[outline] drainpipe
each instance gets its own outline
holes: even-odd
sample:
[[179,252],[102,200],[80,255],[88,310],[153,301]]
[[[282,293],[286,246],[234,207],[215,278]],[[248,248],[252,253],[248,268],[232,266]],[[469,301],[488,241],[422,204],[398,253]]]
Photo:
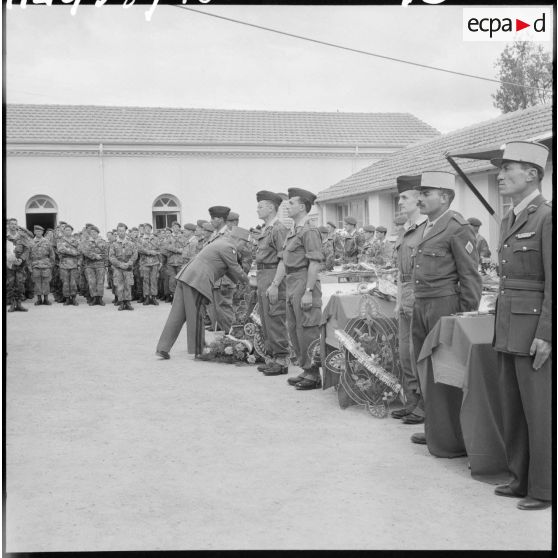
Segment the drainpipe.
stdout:
[[354,173],[356,172],[357,162],[358,162],[359,150],[358,145],[355,145],[355,154],[354,152],[355,157],[353,158],[352,165],[352,173]]
[[104,224],[105,234],[108,229],[107,218],[107,214],[106,195],[104,175],[103,154],[103,145],[101,142],[99,145],[99,164],[100,174],[101,188],[103,204]]

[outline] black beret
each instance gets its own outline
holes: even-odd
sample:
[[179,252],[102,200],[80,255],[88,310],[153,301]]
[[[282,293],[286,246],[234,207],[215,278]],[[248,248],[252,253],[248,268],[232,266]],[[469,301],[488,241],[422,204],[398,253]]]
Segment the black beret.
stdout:
[[64,227],[65,229],[68,228],[72,230],[73,231],[74,229],[72,225],[66,223]]
[[397,189],[399,193],[403,193],[404,191],[411,190],[418,190],[420,186],[421,180],[421,175],[402,175],[397,177],[396,182],[397,180]]
[[226,220],[230,211],[230,208],[225,206],[213,206],[208,209],[211,218],[222,218]]
[[181,224],[177,221],[173,221],[175,222],[172,222],[171,226],[178,225],[180,228],[181,226]]
[[234,212],[230,211],[228,215],[226,220],[229,221],[238,221],[239,219],[239,214]]
[[282,204],[283,199],[280,195],[270,191],[263,190],[256,193],[256,197],[258,202],[263,201],[269,201],[273,203],[277,207]]
[[384,226],[380,226],[376,227],[376,232],[381,232],[385,233],[387,232],[387,228]]
[[196,229],[196,225],[192,223],[186,223],[183,227],[183,228],[188,230],[195,231]]
[[335,225],[332,221],[328,221],[327,224],[328,225],[332,226],[333,228],[337,228],[336,223]]
[[467,219],[467,220],[472,226],[479,227],[483,224],[482,223],[478,218],[472,217],[470,218]]
[[306,190],[298,188],[288,188],[288,197],[290,198],[294,197],[298,197],[303,200],[308,201],[312,205],[317,197],[318,196]]
[[93,225],[89,228],[92,230],[96,231],[97,233],[101,233],[100,232],[99,228],[94,225]]
[[205,231],[212,232],[215,230],[212,224],[208,222],[204,222],[206,223],[203,223],[202,227]]
[[369,232],[374,233],[376,229],[375,228],[373,225],[365,225],[364,224],[363,229],[365,232]]
[[319,226],[318,229],[320,233],[329,233],[329,228],[328,230],[327,226]]
[[[117,228],[121,227],[125,227],[123,228],[128,229],[127,225],[121,222],[117,224]],[[132,230],[138,230],[135,226]]]
[[197,226],[199,227],[203,227],[203,225],[209,221],[201,219],[199,220],[197,220]]

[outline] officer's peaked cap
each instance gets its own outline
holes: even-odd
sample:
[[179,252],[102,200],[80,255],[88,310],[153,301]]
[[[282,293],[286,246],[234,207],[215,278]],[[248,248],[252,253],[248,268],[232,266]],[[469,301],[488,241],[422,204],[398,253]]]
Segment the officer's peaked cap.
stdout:
[[418,189],[425,188],[455,190],[455,175],[452,173],[444,171],[426,171],[421,174],[420,185]]
[[499,168],[505,160],[509,161],[527,163],[532,164],[540,168],[544,171],[548,157],[549,149],[544,145],[538,142],[518,141],[511,141],[504,145],[504,150],[501,158],[492,159],[490,163]]

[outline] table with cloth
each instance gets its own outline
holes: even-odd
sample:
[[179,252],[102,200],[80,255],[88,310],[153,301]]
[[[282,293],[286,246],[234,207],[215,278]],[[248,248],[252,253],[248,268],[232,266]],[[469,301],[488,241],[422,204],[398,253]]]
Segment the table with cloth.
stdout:
[[427,446],[431,454],[440,457],[452,457],[460,454],[468,456],[472,477],[494,483],[504,482],[509,478],[503,442],[497,381],[497,354],[491,346],[494,324],[494,316],[489,314],[442,317],[426,338],[417,363],[420,383],[424,396],[426,413],[429,418],[425,427]]

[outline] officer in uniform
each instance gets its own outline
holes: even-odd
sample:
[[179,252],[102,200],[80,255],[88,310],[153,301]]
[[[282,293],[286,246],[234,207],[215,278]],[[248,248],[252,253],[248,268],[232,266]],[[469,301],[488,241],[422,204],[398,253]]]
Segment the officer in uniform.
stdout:
[[108,247],[105,241],[99,237],[99,229],[95,226],[90,226],[87,238],[83,240],[80,246],[80,250],[84,257],[83,261],[89,290],[90,298],[89,305],[98,305],[105,306],[103,299],[105,278],[105,268],[108,256]]
[[363,233],[364,241],[358,258],[359,262],[370,263],[372,259],[374,252],[374,235],[376,228],[372,225],[363,225]]
[[370,261],[376,265],[386,267],[391,266],[393,255],[392,248],[386,239],[387,229],[385,226],[381,225],[375,228],[376,237],[372,245],[372,256]]
[[110,245],[109,252],[109,260],[113,268],[113,277],[116,290],[116,296],[119,311],[128,310],[132,311],[135,309],[131,305],[132,294],[131,290],[134,283],[134,262],[138,259],[137,247],[136,243],[130,239],[126,238],[127,225],[120,222],[117,226],[117,237],[114,242]]
[[422,422],[424,414],[419,387],[415,356],[412,349],[411,338],[411,321],[414,304],[414,284],[412,280],[412,256],[423,235],[424,224],[427,220],[427,216],[420,213],[418,205],[418,189],[421,176],[403,176],[397,177],[397,188],[399,195],[398,203],[400,210],[406,217],[406,221],[400,234],[395,244],[395,255],[398,271],[397,298],[395,313],[398,319],[399,356],[402,373],[402,383],[406,401],[404,408],[395,410],[390,414],[395,418],[404,419],[415,411],[418,418],[415,423]]
[[77,293],[78,265],[78,259],[80,255],[79,242],[72,236],[73,232],[73,227],[67,223],[63,230],[63,236],[57,241],[57,250],[59,257],[59,271],[62,284],[62,294],[65,299],[64,305],[79,305],[76,299]]
[[318,229],[321,236],[323,257],[324,259],[322,263],[321,271],[331,271],[334,266],[334,250],[333,241],[329,237],[329,230],[327,226],[319,226]]
[[318,276],[323,258],[321,244],[321,238],[318,229],[309,223],[308,214],[317,196],[301,188],[289,188],[288,215],[293,221],[293,225],[286,237],[275,278],[267,291],[270,304],[276,304],[279,297],[278,286],[286,274],[287,327],[293,348],[303,373],[297,377],[288,379],[288,383],[300,390],[308,390],[322,387],[319,367],[314,364],[308,351],[310,344],[320,337],[320,325],[322,316],[321,305],[321,287]]
[[[183,242],[184,244],[182,252],[182,265],[189,263],[189,261],[195,257],[198,251],[197,247],[199,240],[195,233],[197,227],[192,223],[187,223],[184,225],[183,238]],[[176,289],[176,282],[175,287]]]
[[495,488],[496,495],[521,498],[516,507],[523,510],[538,510],[550,507],[552,496],[552,400],[554,371],[552,365],[552,311],[553,229],[551,204],[542,197],[540,189],[549,150],[544,145],[532,142],[514,141],[506,144],[502,157],[490,162],[501,169],[497,176],[500,195],[512,197],[513,207],[502,220],[498,250],[500,270],[500,289],[497,302],[493,346],[498,352],[499,386],[502,413],[503,435],[508,465],[512,478],[510,484]]
[[228,215],[226,220],[228,228],[232,228],[234,226],[239,226],[239,214],[235,212],[231,211],[230,211]]
[[50,240],[43,237],[44,229],[41,225],[35,225],[34,228],[35,237],[31,243],[29,259],[32,271],[32,275],[34,284],[34,291],[37,298],[35,305],[52,305],[48,298],[50,291],[50,283],[52,275],[52,269],[55,259],[55,255]]
[[[259,233],[255,258],[257,270],[257,298],[265,342],[268,352],[272,356],[270,361],[257,369],[267,376],[279,375],[288,373],[288,367],[289,345],[287,336],[286,315],[286,289],[284,277],[276,279],[277,271],[287,232],[285,225],[279,221],[277,214],[278,209],[282,202],[282,198],[273,192],[263,190],[256,193],[258,217],[264,221],[264,225]],[[277,287],[277,300],[274,304],[270,303],[267,293],[268,289],[272,283]]]
[[[422,225],[423,237],[417,244],[413,254],[413,276],[415,298],[411,325],[413,349],[416,358],[419,357],[425,338],[441,317],[460,312],[477,310],[481,297],[482,283],[478,268],[478,258],[473,231],[468,222],[458,213],[449,209],[455,195],[455,174],[439,171],[422,172],[419,190],[419,211],[428,217],[426,224]],[[455,425],[459,425],[459,412],[462,400],[462,389],[433,382],[432,370],[428,370],[425,387],[421,385],[421,392],[426,394],[424,401],[424,418],[416,409],[404,419],[407,424],[416,424],[425,420],[425,434],[414,434],[411,439],[415,443],[427,443],[430,453],[442,457],[454,457],[463,455],[463,438],[458,434],[453,447],[436,439],[436,433],[445,436],[444,426],[448,427],[448,432],[455,433]],[[429,429],[429,424],[436,424],[437,428],[435,432]]]
[[359,249],[361,248],[362,242],[356,230],[357,221],[353,216],[348,216],[344,219],[345,225],[345,235],[343,238],[343,264],[352,263],[357,263],[358,261]]
[[180,224],[176,221],[172,223],[172,234],[167,239],[164,247],[167,252],[167,271],[169,278],[169,295],[165,298],[166,302],[171,302],[176,288],[176,274],[184,264],[182,254],[184,247],[184,239],[180,231]]
[[29,256],[29,251],[30,240],[26,234],[19,229],[17,220],[14,218],[7,219],[7,238],[13,245],[13,251],[15,259],[10,267],[6,267],[6,285],[7,297],[10,301],[11,305],[7,312],[19,311],[24,312],[29,310],[23,307],[21,303],[25,295],[25,279],[26,275],[25,268],[26,263]]
[[227,235],[221,234],[199,252],[196,258],[182,268],[177,275],[177,287],[169,316],[162,332],[155,352],[164,359],[170,359],[169,352],[174,344],[185,322],[187,323],[187,345],[189,354],[201,355],[205,342],[205,330],[203,324],[204,307],[213,296],[213,288],[216,281],[226,274],[239,282],[248,283],[248,277],[239,265],[237,257],[237,249],[244,243],[248,243],[249,231],[235,226]]
[[152,233],[152,226],[148,223],[144,223],[144,236],[139,241],[138,248],[140,272],[143,280],[143,294],[144,298],[143,305],[158,305],[157,297],[159,268],[161,264],[159,257],[160,251],[160,245],[157,239]]
[[478,218],[472,217],[467,219],[471,226],[472,226],[475,233],[477,250],[481,259],[490,259],[491,253],[488,244],[486,240],[479,232],[482,222]]

